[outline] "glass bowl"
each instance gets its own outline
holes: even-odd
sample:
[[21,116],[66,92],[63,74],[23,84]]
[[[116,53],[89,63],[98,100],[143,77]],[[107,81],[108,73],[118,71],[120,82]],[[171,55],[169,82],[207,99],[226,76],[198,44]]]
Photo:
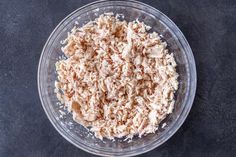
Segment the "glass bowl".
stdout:
[[[169,139],[179,128],[185,120],[191,108],[194,99],[196,87],[196,70],[194,58],[190,46],[182,33],[174,23],[165,15],[156,9],[146,4],[135,1],[95,1],[76,10],[59,23],[48,39],[43,49],[39,63],[38,72],[38,89],[42,105],[49,119],[58,132],[66,139],[77,147],[83,150],[93,154],[105,156],[128,156],[137,155],[151,150],[159,146]],[[60,41],[66,38],[68,32],[73,28],[76,21],[78,22],[80,26],[94,19],[104,12],[111,12],[124,15],[125,20],[132,21],[138,18],[139,20],[152,27],[151,31],[155,31],[159,33],[163,40],[167,42],[169,51],[173,52],[177,63],[177,70],[179,74],[179,88],[175,95],[176,102],[175,105],[174,112],[167,117],[163,122],[167,124],[165,128],[161,128],[154,134],[149,134],[140,138],[136,137],[130,142],[119,139],[115,141],[106,140],[102,141],[94,137],[92,133],[80,125],[73,121],[71,113],[62,117],[60,116],[63,109],[58,105],[58,101],[54,92],[54,81],[56,80],[55,63],[62,54]]]

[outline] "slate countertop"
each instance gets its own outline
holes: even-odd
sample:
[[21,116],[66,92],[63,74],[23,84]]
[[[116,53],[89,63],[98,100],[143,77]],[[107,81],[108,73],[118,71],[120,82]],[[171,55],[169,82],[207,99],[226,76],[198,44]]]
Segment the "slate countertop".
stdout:
[[[203,1],[195,0],[168,0],[164,1],[146,0],[142,1],[158,9],[171,18],[177,25],[185,35],[193,51],[197,67],[198,82],[196,95],[194,103],[190,113],[185,122],[175,135],[159,148],[139,156],[141,157],[153,156],[158,157],[197,157],[201,156],[212,157],[233,157],[236,153],[236,44],[236,1],[232,0],[207,0]],[[41,106],[37,89],[37,71],[38,63],[42,48],[51,32],[63,18],[76,9],[92,1],[92,0],[26,0],[19,1],[15,0],[10,1],[6,0],[0,0],[0,55],[0,157],[81,157],[94,156],[77,148],[65,140],[53,127],[47,118]]]

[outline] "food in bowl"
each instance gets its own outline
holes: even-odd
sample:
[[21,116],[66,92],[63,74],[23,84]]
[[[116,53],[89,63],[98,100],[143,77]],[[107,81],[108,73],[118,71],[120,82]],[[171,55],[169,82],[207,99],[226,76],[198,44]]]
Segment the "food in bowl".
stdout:
[[103,139],[104,137],[110,139],[126,137],[131,139],[135,135],[141,137],[146,134],[153,133],[158,129],[161,122],[165,119],[167,115],[172,113],[175,101],[174,94],[178,88],[178,74],[176,71],[176,63],[172,53],[168,52],[167,45],[156,32],[150,32],[151,28],[138,20],[130,22],[119,19],[119,15],[115,16],[111,13],[101,15],[96,19],[80,27],[73,28],[64,41],[62,51],[66,57],[56,62],[56,70],[58,77],[55,83],[55,90],[58,100],[67,107],[68,111],[72,112],[74,120],[85,127],[90,129],[94,133],[97,138]]

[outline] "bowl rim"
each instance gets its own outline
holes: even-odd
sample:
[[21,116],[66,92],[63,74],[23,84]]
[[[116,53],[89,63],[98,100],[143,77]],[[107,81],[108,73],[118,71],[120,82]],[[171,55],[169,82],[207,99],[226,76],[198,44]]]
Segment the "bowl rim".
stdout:
[[[115,2],[126,3],[142,5],[151,9],[158,13],[170,23],[175,29],[179,36],[181,36],[184,43],[186,44],[184,48],[188,49],[184,51],[188,52],[189,53],[184,55],[186,55],[188,64],[192,74],[191,75],[188,79],[192,79],[187,81],[189,81],[189,88],[187,92],[187,94],[191,94],[190,98],[188,98],[186,104],[190,104],[189,105],[185,105],[181,113],[185,112],[183,117],[179,118],[176,120],[174,125],[178,125],[176,127],[172,126],[172,130],[168,132],[168,136],[158,143],[154,142],[150,144],[151,146],[145,149],[141,152],[136,151],[132,150],[133,151],[128,151],[126,152],[130,154],[117,154],[106,151],[105,153],[94,149],[91,146],[88,150],[88,147],[84,147],[82,142],[80,146],[62,132],[62,130],[57,123],[56,119],[52,119],[52,117],[49,113],[45,106],[45,105],[41,90],[40,73],[42,68],[42,64],[43,58],[46,52],[46,48],[51,40],[53,36],[60,26],[65,22],[73,15],[77,12],[86,8],[93,5],[106,2],[109,2],[109,0],[99,0],[87,4],[77,9],[68,15],[57,25],[48,38],[42,50],[41,55],[39,60],[37,77],[38,91],[41,103],[44,110],[48,118],[53,126],[57,131],[62,136],[68,141],[75,146],[89,153],[102,156],[109,156],[113,155],[126,156],[132,156],[141,154],[152,150],[156,148],[164,143],[173,136],[182,125],[187,117],[193,104],[194,98],[195,98],[197,83],[197,76],[195,60],[190,46],[188,42],[185,37],[181,31],[172,20],[163,13],[157,9],[145,3],[133,0],[128,0],[124,1],[118,0],[112,1]],[[144,148],[146,146],[144,146],[140,148]],[[185,107],[187,106],[188,108]]]

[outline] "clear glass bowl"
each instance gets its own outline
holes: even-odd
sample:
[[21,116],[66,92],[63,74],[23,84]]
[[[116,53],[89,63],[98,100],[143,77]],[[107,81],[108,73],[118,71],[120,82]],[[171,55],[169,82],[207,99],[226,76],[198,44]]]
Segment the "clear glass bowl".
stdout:
[[[71,143],[81,149],[93,154],[105,156],[130,156],[140,154],[151,150],[159,146],[170,138],[180,127],[186,118],[191,108],[195,94],[196,86],[196,70],[194,58],[190,46],[182,33],[174,23],[165,15],[156,9],[146,4],[135,1],[98,1],[82,7],[78,9],[65,18],[54,30],[48,39],[43,49],[39,63],[38,72],[38,89],[42,105],[49,119],[58,132]],[[176,101],[175,105],[174,112],[167,117],[164,121],[168,124],[164,129],[160,129],[154,134],[150,134],[141,138],[135,138],[130,142],[119,140],[114,141],[106,140],[102,141],[96,138],[86,129],[73,121],[71,114],[68,114],[62,118],[60,118],[60,110],[61,110],[57,104],[58,101],[54,93],[54,81],[56,80],[55,63],[62,54],[60,41],[66,38],[67,34],[72,28],[77,20],[80,26],[94,19],[104,12],[111,12],[121,14],[123,14],[126,21],[132,21],[137,18],[152,27],[152,31],[158,32],[161,36],[163,40],[167,42],[169,50],[174,53],[175,58],[178,65],[177,70],[180,75],[179,80],[179,88],[175,96]]]

